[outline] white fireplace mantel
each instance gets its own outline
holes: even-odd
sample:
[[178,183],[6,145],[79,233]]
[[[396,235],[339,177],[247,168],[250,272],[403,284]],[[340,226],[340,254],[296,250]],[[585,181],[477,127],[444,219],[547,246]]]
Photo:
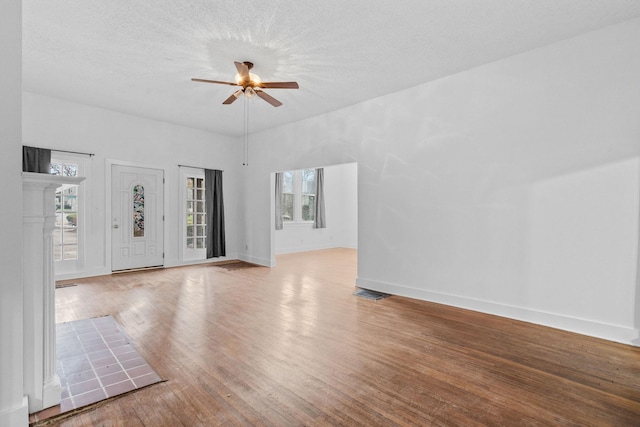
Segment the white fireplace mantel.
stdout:
[[24,380],[25,392],[28,397],[29,412],[32,413],[59,404],[61,400],[61,390],[60,381],[56,372],[55,291],[53,247],[53,234],[55,227],[55,190],[63,185],[79,185],[85,178],[55,176],[42,173],[23,172],[23,236],[24,342]]

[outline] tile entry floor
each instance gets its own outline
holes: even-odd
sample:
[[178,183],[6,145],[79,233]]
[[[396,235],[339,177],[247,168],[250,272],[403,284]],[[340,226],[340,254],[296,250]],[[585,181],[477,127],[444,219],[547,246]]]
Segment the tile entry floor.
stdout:
[[57,371],[62,387],[62,399],[61,404],[32,415],[31,423],[55,416],[140,388],[162,381],[157,374],[138,353],[131,344],[129,338],[112,316],[101,317],[56,324]]

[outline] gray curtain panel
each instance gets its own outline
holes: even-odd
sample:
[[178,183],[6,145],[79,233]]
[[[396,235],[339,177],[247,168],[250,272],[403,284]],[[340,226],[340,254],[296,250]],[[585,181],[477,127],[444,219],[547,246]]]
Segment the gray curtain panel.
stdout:
[[52,150],[27,146],[23,146],[22,170],[25,172],[33,172],[50,174],[51,151]]
[[319,167],[316,171],[316,198],[315,213],[314,228],[326,228],[325,206],[324,193],[324,169]]
[[224,217],[223,190],[222,171],[205,169],[205,197],[207,220],[207,258],[226,256],[225,226]]
[[283,172],[279,172],[275,174],[275,230],[283,230],[282,207],[283,180]]

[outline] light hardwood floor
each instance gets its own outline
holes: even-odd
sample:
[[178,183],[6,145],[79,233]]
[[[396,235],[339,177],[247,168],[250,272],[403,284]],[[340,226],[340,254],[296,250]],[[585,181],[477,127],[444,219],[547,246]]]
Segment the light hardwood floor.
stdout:
[[450,307],[394,296],[377,302],[353,296],[357,255],[354,250],[340,249],[279,256],[277,268],[254,267],[241,269],[199,266],[120,274],[73,281],[79,285],[56,290],[57,322],[111,314],[125,328],[139,352],[166,381],[112,401],[54,424],[62,426],[224,426],[406,425],[507,426],[536,425],[625,426],[640,425],[640,349],[580,335]]

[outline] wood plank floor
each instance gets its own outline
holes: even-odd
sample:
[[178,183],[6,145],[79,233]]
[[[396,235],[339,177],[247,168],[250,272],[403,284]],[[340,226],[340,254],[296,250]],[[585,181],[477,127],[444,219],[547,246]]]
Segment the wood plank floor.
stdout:
[[279,256],[277,268],[195,266],[122,274],[71,281],[79,285],[56,289],[57,322],[111,314],[122,325],[139,352],[166,381],[106,403],[90,411],[51,424],[62,426],[314,426],[318,425],[419,426],[529,425],[640,426],[640,349],[580,335],[450,307],[394,296],[376,302],[353,296],[357,253],[353,250],[341,249]]

